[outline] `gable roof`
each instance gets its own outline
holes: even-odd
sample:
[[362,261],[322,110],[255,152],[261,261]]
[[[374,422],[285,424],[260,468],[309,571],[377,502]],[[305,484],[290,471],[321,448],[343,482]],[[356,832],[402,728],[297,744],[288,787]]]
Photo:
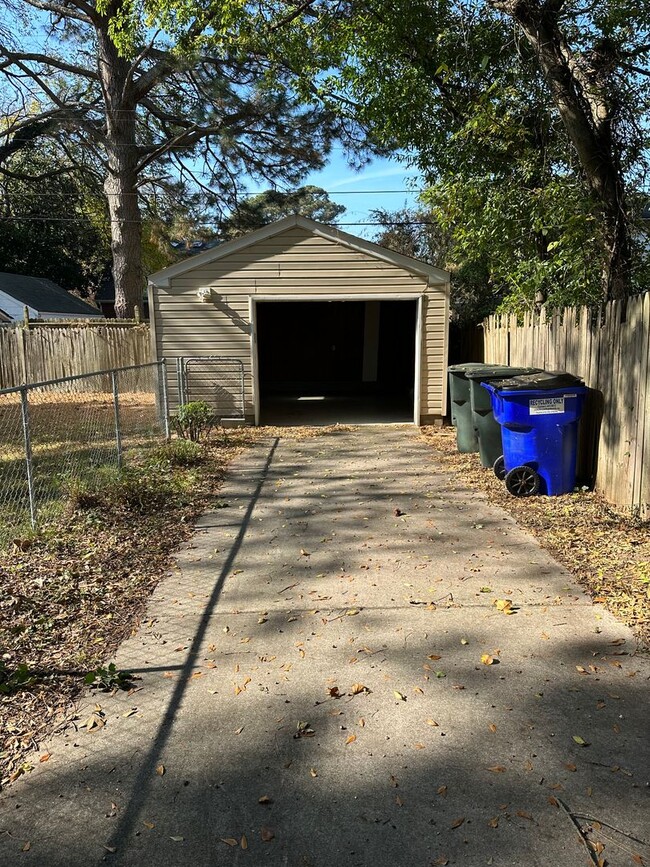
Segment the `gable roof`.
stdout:
[[294,228],[300,228],[310,233],[384,261],[417,275],[426,277],[431,285],[443,286],[449,282],[450,276],[448,272],[383,247],[377,244],[341,231],[329,225],[320,223],[299,215],[293,215],[270,224],[241,237],[223,243],[216,247],[159,271],[149,276],[149,283],[155,286],[168,288],[171,279],[249,247],[257,243],[276,236]]
[[2,272],[0,272],[0,291],[4,292],[23,304],[33,308],[39,312],[102,316],[101,312],[94,307],[69,293],[60,286],[49,279]]

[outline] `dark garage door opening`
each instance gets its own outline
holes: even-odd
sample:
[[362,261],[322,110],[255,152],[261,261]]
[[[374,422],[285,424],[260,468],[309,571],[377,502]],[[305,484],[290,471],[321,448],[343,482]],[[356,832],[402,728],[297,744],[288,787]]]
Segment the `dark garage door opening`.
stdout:
[[299,301],[257,302],[256,309],[258,361],[260,400],[260,423],[265,424],[318,424],[408,423],[414,420],[415,338],[418,303],[414,300],[372,300],[368,301]]

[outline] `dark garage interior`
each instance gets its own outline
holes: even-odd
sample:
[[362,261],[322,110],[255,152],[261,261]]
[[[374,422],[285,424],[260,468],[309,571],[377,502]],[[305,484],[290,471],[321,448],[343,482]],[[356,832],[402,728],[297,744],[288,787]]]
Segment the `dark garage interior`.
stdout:
[[415,300],[285,301],[257,303],[257,340],[260,395],[260,420],[262,424],[321,424],[410,423],[414,418],[415,340],[417,304]]

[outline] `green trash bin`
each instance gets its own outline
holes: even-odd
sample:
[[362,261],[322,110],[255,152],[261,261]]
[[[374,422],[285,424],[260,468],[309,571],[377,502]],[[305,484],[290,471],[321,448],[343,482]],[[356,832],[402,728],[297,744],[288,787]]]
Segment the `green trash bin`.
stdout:
[[447,367],[449,379],[449,391],[452,423],[456,428],[457,446],[458,452],[467,453],[478,451],[478,442],[472,421],[470,399],[470,384],[466,373],[473,371],[479,371],[486,368],[493,368],[494,366],[483,363],[473,362],[453,365]]
[[496,462],[502,458],[503,453],[501,427],[494,417],[490,393],[485,389],[481,387],[481,383],[493,380],[501,380],[516,376],[541,372],[539,368],[527,367],[514,367],[506,365],[484,365],[482,369],[467,371],[466,376],[469,385],[470,399],[470,410],[473,429],[478,442],[478,449],[482,466],[494,468],[497,475],[501,476]]

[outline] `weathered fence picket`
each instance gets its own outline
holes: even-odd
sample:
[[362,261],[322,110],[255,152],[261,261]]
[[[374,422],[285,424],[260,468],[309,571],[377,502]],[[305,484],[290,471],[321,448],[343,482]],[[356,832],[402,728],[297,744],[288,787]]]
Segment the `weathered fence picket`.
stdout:
[[92,372],[149,363],[153,359],[148,325],[101,323],[30,323],[28,328],[21,324],[0,326],[0,388],[9,388],[30,382],[45,381]]

